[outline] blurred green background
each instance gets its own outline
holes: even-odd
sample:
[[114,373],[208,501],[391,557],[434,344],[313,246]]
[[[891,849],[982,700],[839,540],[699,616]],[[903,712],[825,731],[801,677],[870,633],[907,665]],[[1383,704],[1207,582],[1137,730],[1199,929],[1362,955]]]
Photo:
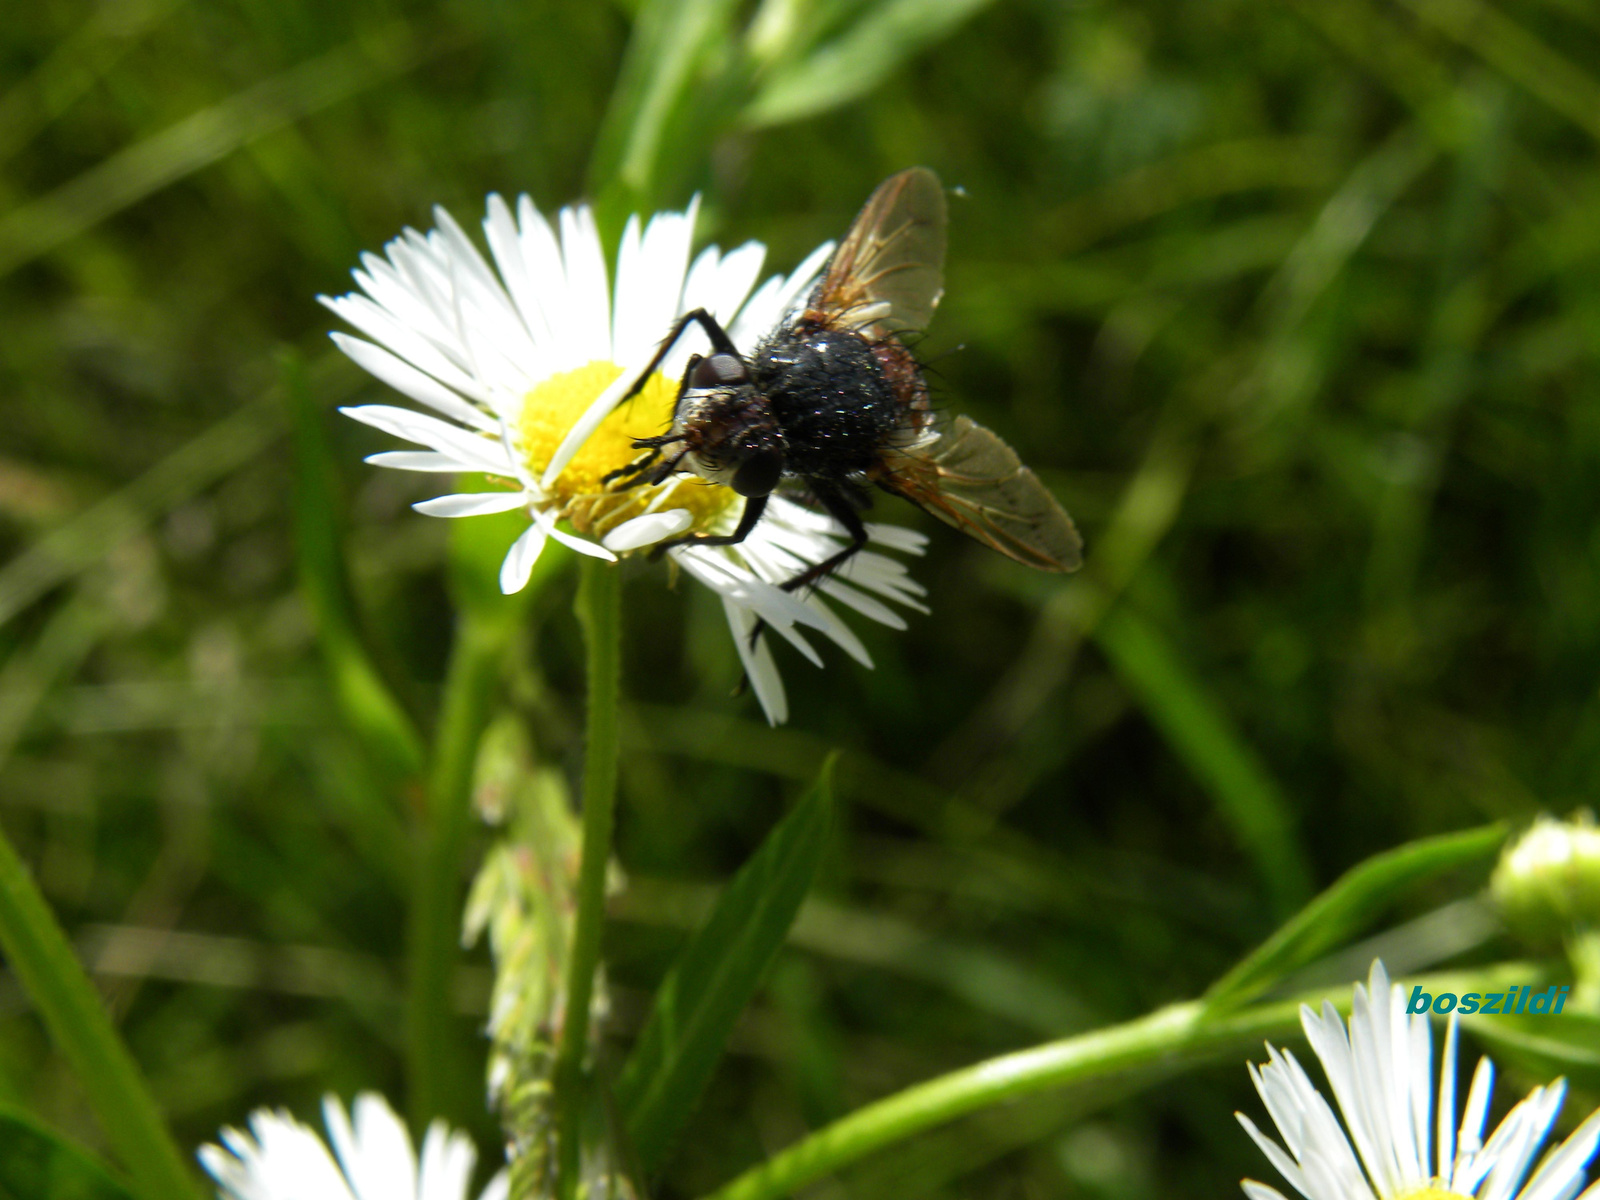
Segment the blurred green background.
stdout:
[[[279,378],[284,347],[303,356],[335,470],[336,519],[365,636],[422,727],[430,726],[454,620],[444,572],[447,525],[409,512],[439,481],[361,465],[391,442],[331,409],[388,395],[332,350],[315,294],[345,292],[355,260],[443,204],[474,228],[487,191],[529,192],[543,209],[598,195],[610,216],[703,193],[705,240],[763,240],[778,271],[843,229],[882,177],[922,162],[965,196],[952,202],[947,295],[920,351],[941,402],[1001,431],[1079,519],[1090,565],[1071,580],[1032,574],[885,497],[875,516],[926,528],[930,615],[900,634],[857,621],[876,671],[831,652],[822,672],[780,647],[793,718],[771,731],[748,696],[715,599],[642,561],[626,566],[625,735],[618,855],[631,881],[608,932],[613,1048],[624,1046],[705,891],[742,863],[830,747],[843,747],[844,819],[826,877],[658,1189],[666,1197],[698,1193],[853,1106],[938,1072],[1195,995],[1300,901],[1361,858],[1407,838],[1591,802],[1600,776],[1600,415],[1595,378],[1600,307],[1600,11],[1580,0],[1320,0],[685,3],[312,3],[308,0],[52,0],[11,7],[0,34],[0,815],[79,945],[187,1148],[266,1103],[310,1117],[324,1091],[402,1093],[400,1000],[411,793],[394,794],[339,715],[298,582],[293,424]],[[1200,1197],[1270,1173],[1231,1116],[1260,1110],[1238,1061],[1142,1093],[1028,1103],[961,1123],[872,1160],[820,1195]],[[583,664],[567,571],[532,602],[503,689],[547,762],[576,773]],[[0,1097],[97,1142],[84,1101],[12,981],[0,974]],[[489,976],[481,949],[461,977],[462,1031],[480,1019]],[[1451,949],[1414,939],[1403,972]],[[1411,917],[1459,893],[1416,896]]]

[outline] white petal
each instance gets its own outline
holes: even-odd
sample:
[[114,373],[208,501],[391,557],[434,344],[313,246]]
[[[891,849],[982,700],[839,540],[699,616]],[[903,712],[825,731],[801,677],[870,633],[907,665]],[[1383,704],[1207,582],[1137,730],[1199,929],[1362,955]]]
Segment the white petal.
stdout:
[[788,714],[787,700],[781,679],[765,639],[760,639],[752,648],[751,639],[756,619],[750,611],[724,595],[724,610],[746,675],[770,725],[775,726],[786,722]]
[[876,523],[867,523],[866,528],[870,542],[904,553],[919,555],[924,554],[928,543],[927,535],[904,526]]
[[473,469],[498,474],[511,474],[513,469],[505,454],[502,444],[468,432],[434,417],[388,405],[366,405],[339,409],[343,414],[408,441],[428,446],[473,465]]
[[566,335],[571,339],[578,362],[605,361],[611,355],[610,302],[606,264],[593,213],[586,207],[562,209],[559,215],[563,259],[568,292],[569,318]]
[[1445,1043],[1441,1056],[1439,1096],[1437,1114],[1435,1174],[1441,1179],[1449,1180],[1455,1157],[1456,1066],[1458,1033],[1458,1019],[1453,1011],[1447,1022]]
[[476,468],[449,455],[433,451],[388,451],[369,455],[363,461],[371,465],[394,469],[399,469],[429,473],[450,473],[471,472]]
[[329,335],[340,350],[375,377],[408,396],[465,425],[489,432],[498,433],[498,422],[435,380],[372,343],[335,332]]
[[476,1160],[476,1152],[469,1138],[463,1133],[451,1133],[442,1120],[434,1120],[425,1135],[421,1157],[417,1200],[465,1200],[471,1173]]
[[467,399],[483,403],[489,398],[486,386],[462,368],[459,353],[454,350],[454,336],[430,314],[413,314],[425,327],[406,321],[367,296],[349,294],[339,298],[319,297],[319,301],[347,322],[405,362]]
[[608,562],[617,562],[617,556],[599,543],[580,537],[567,534],[552,526],[546,526],[546,532],[548,536],[579,553]]
[[804,603],[824,619],[823,632],[861,665],[868,669],[873,669],[873,662],[864,645],[854,633],[816,594],[807,597]]
[[688,509],[671,509],[663,512],[647,513],[624,522],[616,527],[601,540],[607,549],[620,553],[640,548],[684,532],[693,523],[693,516]]
[[321,1138],[283,1112],[258,1110],[250,1119],[252,1137],[234,1129],[223,1129],[220,1136],[227,1149],[207,1145],[198,1152],[202,1164],[229,1196],[242,1200],[353,1200],[345,1178]]
[[[651,357],[681,311],[689,255],[699,204],[697,196],[684,213],[666,212],[656,214],[645,229],[630,261],[619,256],[614,312],[613,360],[620,363],[641,362]],[[679,359],[669,356],[667,362],[675,366],[687,358]]]
[[362,1093],[353,1102],[349,1121],[336,1098],[329,1096],[324,1100],[324,1119],[341,1165],[358,1200],[391,1200],[395,1197],[410,1197],[416,1194],[416,1157],[409,1135],[400,1119],[382,1098],[374,1093]]
[[452,494],[413,504],[415,510],[426,515],[438,517],[462,517],[500,513],[526,507],[530,498],[519,492]]
[[1600,1111],[1596,1111],[1579,1126],[1541,1166],[1519,1195],[1518,1200],[1555,1200],[1562,1195],[1574,1193],[1582,1184],[1585,1167],[1593,1157],[1600,1142]]
[[512,544],[502,564],[499,580],[502,593],[508,595],[520,592],[527,583],[546,541],[545,531],[536,521]]

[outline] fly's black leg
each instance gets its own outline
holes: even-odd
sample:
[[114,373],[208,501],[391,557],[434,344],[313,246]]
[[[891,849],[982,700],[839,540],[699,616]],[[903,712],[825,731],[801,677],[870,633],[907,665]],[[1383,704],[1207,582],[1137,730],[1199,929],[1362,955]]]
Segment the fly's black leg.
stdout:
[[851,541],[844,549],[816,564],[780,585],[783,591],[793,591],[819,583],[842,566],[863,549],[868,540],[866,529],[855,506],[851,504],[849,497],[836,489],[813,480],[811,490],[826,511],[843,525]]
[[649,453],[639,461],[609,472],[600,478],[603,486],[615,479],[624,478],[628,479],[618,490],[626,490],[642,483],[657,484],[661,482],[675,470],[687,451],[681,451],[662,464],[651,469],[661,455],[662,447],[684,440],[681,436],[671,434],[653,438],[637,439],[634,443],[636,448],[648,449]]
[[[840,567],[864,547],[868,539],[864,524],[847,496],[813,482],[812,492],[827,511],[843,524],[852,541],[849,546],[780,585],[781,590],[792,591],[818,583]],[[751,650],[755,649],[766,627],[765,620],[758,617],[749,635],[748,644]]]
[[738,525],[731,535],[714,535],[692,534],[657,543],[650,555],[652,562],[658,559],[666,550],[681,546],[721,546],[737,544],[745,540],[758,522],[767,504],[768,496],[763,495],[748,497]]
[[[698,308],[683,315],[677,320],[645,369],[641,371],[628,391],[618,400],[619,405],[631,399],[640,392],[649,378],[656,370],[691,323],[698,323],[711,341],[714,352],[729,354],[742,360],[730,337],[717,321],[703,308]],[[680,399],[683,390],[680,386]]]
[[[600,482],[602,486],[610,483],[614,480],[625,478],[629,480],[618,490],[624,490],[644,482],[642,475],[660,456],[662,443],[643,446],[637,440],[634,447],[648,449],[648,453],[640,460],[608,472],[602,476]],[[657,439],[649,439],[653,443]]]
[[[671,474],[683,456],[682,452],[672,459],[668,465],[645,474],[660,456],[662,447],[684,440],[682,435],[669,434],[634,440],[634,447],[650,451],[642,460],[607,473],[601,479],[602,486],[620,477],[629,479],[619,490],[625,490],[643,483],[658,484]],[[677,326],[650,367],[641,375],[638,383],[619,404],[632,397],[654,369],[667,349],[681,334],[688,316]],[[689,385],[694,368],[701,360],[701,356],[693,355],[686,366],[674,405],[674,416]]]

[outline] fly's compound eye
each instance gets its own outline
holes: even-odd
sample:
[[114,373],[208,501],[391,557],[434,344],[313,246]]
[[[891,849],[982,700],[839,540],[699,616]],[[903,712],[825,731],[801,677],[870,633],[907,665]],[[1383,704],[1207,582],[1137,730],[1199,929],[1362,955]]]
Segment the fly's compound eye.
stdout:
[[731,484],[732,488],[739,494],[746,497],[766,496],[776,488],[782,474],[784,462],[782,452],[773,448],[756,452],[744,460],[735,471]]
[[734,354],[717,353],[701,359],[695,365],[691,373],[690,386],[696,389],[712,389],[736,386],[748,382],[748,373],[742,360]]

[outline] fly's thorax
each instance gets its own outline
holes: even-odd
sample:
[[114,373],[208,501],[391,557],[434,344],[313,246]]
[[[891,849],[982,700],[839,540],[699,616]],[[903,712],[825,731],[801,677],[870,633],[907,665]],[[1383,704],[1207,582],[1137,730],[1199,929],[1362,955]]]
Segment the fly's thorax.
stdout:
[[872,344],[854,332],[812,327],[803,322],[780,329],[758,347],[751,361],[752,376],[782,431],[790,471],[812,479],[841,480],[858,476],[872,468],[905,420],[905,412],[894,384]]

